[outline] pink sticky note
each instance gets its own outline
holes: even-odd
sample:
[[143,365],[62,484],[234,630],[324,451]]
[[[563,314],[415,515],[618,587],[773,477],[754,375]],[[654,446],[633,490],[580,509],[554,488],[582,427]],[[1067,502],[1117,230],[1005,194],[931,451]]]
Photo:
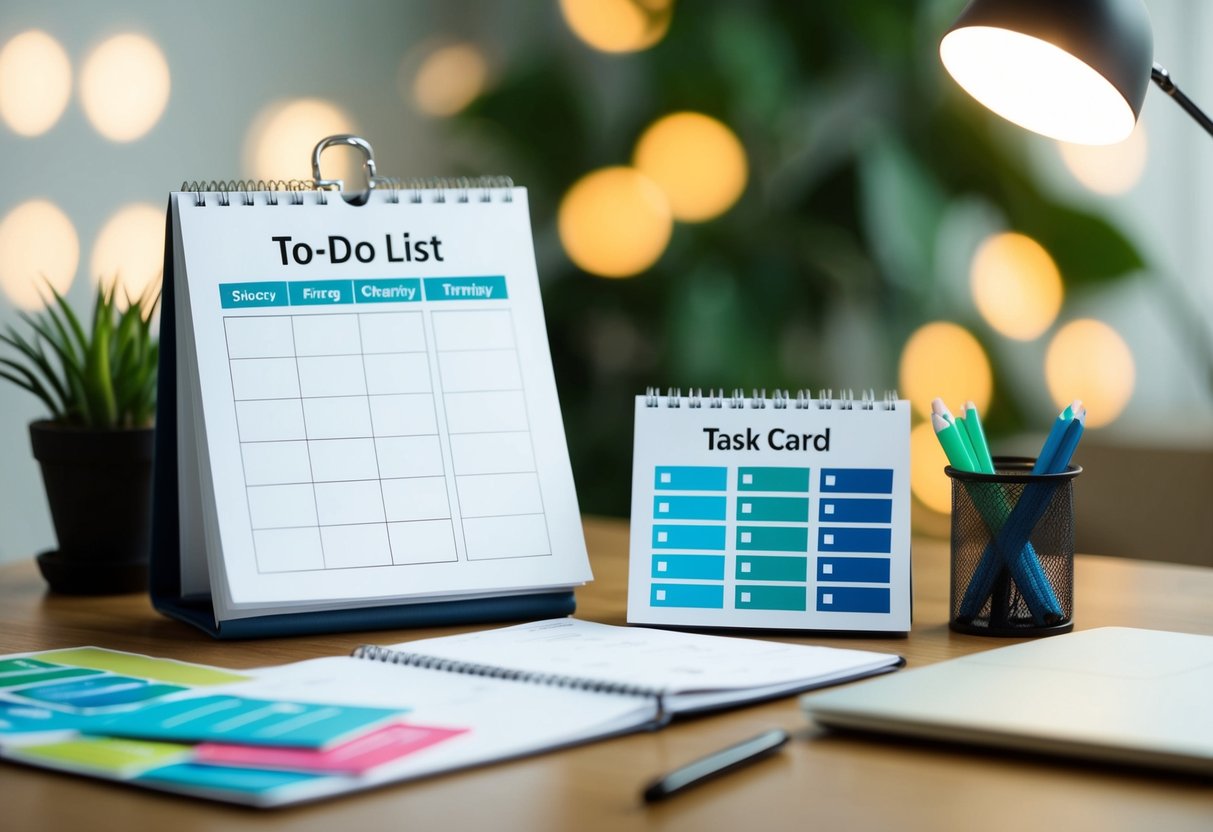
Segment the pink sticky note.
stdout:
[[261,747],[215,743],[202,743],[195,748],[195,761],[206,764],[271,769],[282,769],[322,773],[359,774],[377,766],[396,760],[466,732],[466,728],[448,728],[401,723],[393,723],[332,748],[322,750]]

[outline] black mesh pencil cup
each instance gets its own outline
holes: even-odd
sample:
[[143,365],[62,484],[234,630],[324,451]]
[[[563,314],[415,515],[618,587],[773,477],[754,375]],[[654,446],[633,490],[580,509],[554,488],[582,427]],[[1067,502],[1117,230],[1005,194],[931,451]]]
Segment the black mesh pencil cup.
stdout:
[[966,633],[1008,637],[1050,635],[1072,631],[1074,544],[1073,482],[1083,469],[1071,465],[1061,474],[1031,475],[1032,459],[994,458],[996,474],[969,473],[949,466],[944,469],[952,484],[950,629]]

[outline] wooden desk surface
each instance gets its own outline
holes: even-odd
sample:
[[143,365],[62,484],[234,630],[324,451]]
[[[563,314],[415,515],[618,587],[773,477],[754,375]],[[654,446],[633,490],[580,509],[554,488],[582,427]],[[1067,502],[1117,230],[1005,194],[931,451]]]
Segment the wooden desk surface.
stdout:
[[[757,830],[1023,830],[1208,830],[1213,827],[1213,790],[1208,781],[1046,758],[828,735],[808,726],[793,698],[675,723],[660,732],[632,735],[504,764],[493,765],[307,806],[261,813],[1,763],[0,828],[16,830],[239,830],[277,828],[339,832],[388,828],[403,830]],[[462,631],[456,628],[223,643],[155,614],[144,596],[86,599],[48,596],[31,562],[0,568],[0,654],[89,644],[236,668],[347,653],[362,642],[389,643]],[[1213,569],[1088,556],[1080,556],[1076,569],[1076,627],[1114,625],[1213,634]],[[907,638],[861,639],[822,636],[789,640],[900,652],[912,668],[1009,642],[952,633],[946,628],[948,596],[947,544],[926,540],[914,542],[914,630]],[[778,725],[796,737],[785,753],[649,809],[639,800],[640,787],[651,777],[702,754]],[[578,592],[580,617],[615,624],[626,623],[627,525],[621,521],[587,519],[585,528],[596,581]]]

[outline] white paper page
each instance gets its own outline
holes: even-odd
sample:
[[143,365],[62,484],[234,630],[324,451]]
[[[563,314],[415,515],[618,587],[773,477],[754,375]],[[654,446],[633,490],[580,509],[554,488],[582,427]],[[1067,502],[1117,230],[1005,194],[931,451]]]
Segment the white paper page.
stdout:
[[400,643],[390,648],[398,651],[539,673],[548,673],[634,685],[672,693],[721,690],[741,690],[814,679],[898,663],[897,656],[864,651],[606,625],[567,617],[447,637]]
[[262,606],[572,586],[591,579],[547,344],[524,190],[513,189],[511,202],[456,201],[390,203],[377,191],[366,206],[350,206],[333,193],[322,206],[312,192],[299,205],[282,195],[275,206],[256,193],[250,206],[234,195],[228,207],[174,196],[181,223],[207,450],[201,480],[213,483],[215,523],[222,550],[222,570],[231,598],[217,598],[220,618],[254,614]]
[[662,396],[655,407],[636,397],[628,601],[628,622],[699,627],[818,629],[850,631],[909,631],[911,607],[910,578],[909,402],[899,400],[896,409],[822,408],[773,407],[753,408],[748,398],[743,407],[690,407],[685,396],[675,408]]

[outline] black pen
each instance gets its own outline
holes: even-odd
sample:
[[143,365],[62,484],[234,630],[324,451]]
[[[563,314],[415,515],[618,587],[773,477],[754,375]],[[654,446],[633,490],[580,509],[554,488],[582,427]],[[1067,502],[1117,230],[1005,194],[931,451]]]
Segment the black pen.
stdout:
[[658,801],[712,778],[756,761],[776,751],[789,741],[788,732],[779,729],[769,731],[735,745],[723,749],[668,773],[653,781],[643,792],[643,799],[647,802]]

